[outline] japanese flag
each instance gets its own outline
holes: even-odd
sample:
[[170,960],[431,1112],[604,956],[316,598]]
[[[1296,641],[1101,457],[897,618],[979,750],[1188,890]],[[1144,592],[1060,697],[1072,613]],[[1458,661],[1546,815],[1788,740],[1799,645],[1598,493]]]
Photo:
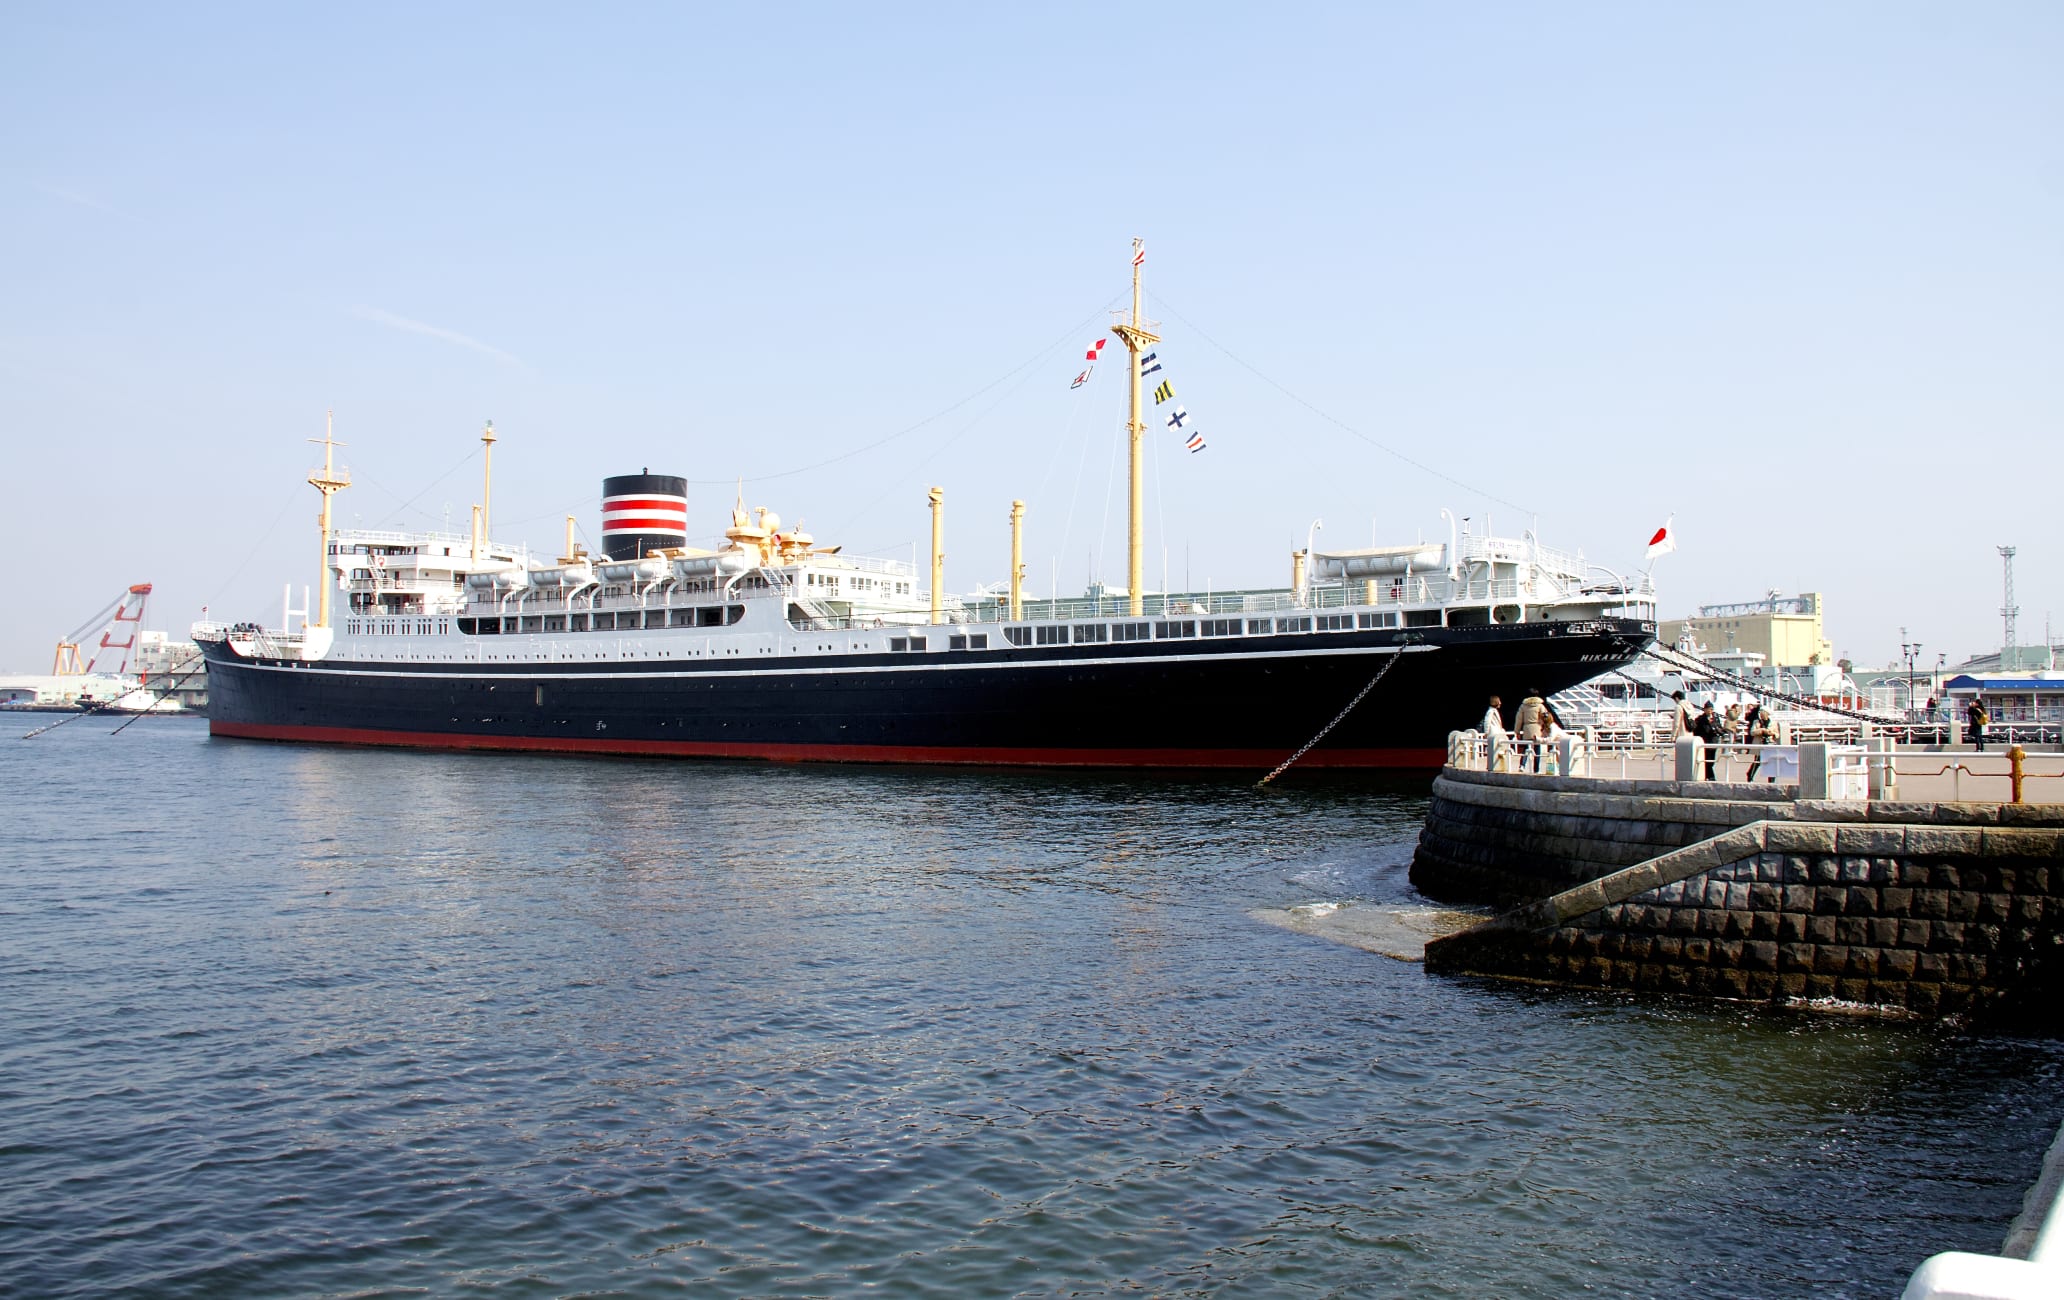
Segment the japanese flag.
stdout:
[[1663,554],[1677,550],[1675,536],[1668,521],[1665,525],[1656,531],[1648,543],[1646,557],[1650,561]]

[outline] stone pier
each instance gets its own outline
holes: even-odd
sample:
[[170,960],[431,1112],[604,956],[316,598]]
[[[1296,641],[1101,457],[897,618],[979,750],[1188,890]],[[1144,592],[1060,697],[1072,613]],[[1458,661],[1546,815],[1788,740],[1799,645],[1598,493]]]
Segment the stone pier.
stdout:
[[1428,944],[1428,969],[1562,984],[2015,1021],[2055,1033],[2064,1021],[2064,806],[1801,801],[1772,788],[1545,778],[1450,770],[1441,775],[1413,868],[1414,885],[1434,898],[1518,905],[1486,923]]

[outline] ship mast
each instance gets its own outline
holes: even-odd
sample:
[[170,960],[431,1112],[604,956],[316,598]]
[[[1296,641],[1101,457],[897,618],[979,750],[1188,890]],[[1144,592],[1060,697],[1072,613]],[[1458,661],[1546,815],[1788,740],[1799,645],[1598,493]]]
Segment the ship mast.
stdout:
[[318,589],[320,593],[318,617],[315,626],[328,628],[332,585],[329,559],[332,518],[332,495],[351,484],[348,470],[335,470],[333,458],[334,447],[341,445],[333,439],[333,412],[326,411],[325,438],[307,440],[323,444],[325,451],[325,462],[320,470],[312,472],[307,481],[322,494],[322,507],[319,519],[321,538],[321,552]]
[[1112,330],[1128,347],[1130,380],[1130,413],[1128,425],[1130,446],[1130,515],[1127,586],[1130,616],[1143,615],[1143,445],[1144,431],[1141,356],[1144,349],[1159,341],[1142,315],[1141,269],[1144,259],[1144,239],[1133,239],[1132,276],[1132,305],[1130,321],[1112,326]]
[[487,420],[481,438],[484,448],[483,502],[481,508],[481,530],[487,541],[491,544],[491,472],[492,446],[497,440],[492,427],[492,420]]

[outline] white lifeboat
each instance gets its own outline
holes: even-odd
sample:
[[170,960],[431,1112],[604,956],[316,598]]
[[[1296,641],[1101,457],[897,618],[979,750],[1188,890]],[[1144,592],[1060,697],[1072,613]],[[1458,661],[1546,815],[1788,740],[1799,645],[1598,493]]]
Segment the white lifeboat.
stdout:
[[641,560],[609,562],[599,566],[603,580],[611,582],[656,581],[665,576],[668,570],[668,561],[660,557],[649,557]]
[[467,576],[467,586],[477,591],[510,591],[527,589],[530,585],[530,575],[522,569],[510,569],[486,573],[472,573]]
[[1446,547],[1439,543],[1422,544],[1330,553],[1319,553],[1314,556],[1314,577],[1357,579],[1403,574],[1408,571],[1427,572],[1441,568]]
[[727,550],[716,554],[683,558],[672,561],[672,572],[675,577],[683,579],[734,576],[749,571],[754,563],[752,555],[742,550]]
[[594,570],[590,563],[585,561],[554,568],[532,570],[529,575],[532,586],[541,589],[572,589],[588,585],[594,581]]

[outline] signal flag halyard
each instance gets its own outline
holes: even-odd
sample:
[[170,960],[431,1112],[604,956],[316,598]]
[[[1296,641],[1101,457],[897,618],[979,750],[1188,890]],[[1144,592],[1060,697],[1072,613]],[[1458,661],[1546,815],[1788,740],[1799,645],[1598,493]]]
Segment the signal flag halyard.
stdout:
[[1071,384],[1071,390],[1083,386],[1090,378],[1095,367],[1092,365],[1077,375]]
[[1165,381],[1154,389],[1153,395],[1156,405],[1162,404],[1173,396],[1172,381]]
[[1167,426],[1172,430],[1179,430],[1189,419],[1185,408],[1178,406],[1166,419]]
[[1162,366],[1158,359],[1157,353],[1148,352],[1141,357],[1141,368],[1140,372],[1142,377],[1161,371]]
[[1193,453],[1203,450],[1207,446],[1201,433],[1193,433],[1184,445]]

